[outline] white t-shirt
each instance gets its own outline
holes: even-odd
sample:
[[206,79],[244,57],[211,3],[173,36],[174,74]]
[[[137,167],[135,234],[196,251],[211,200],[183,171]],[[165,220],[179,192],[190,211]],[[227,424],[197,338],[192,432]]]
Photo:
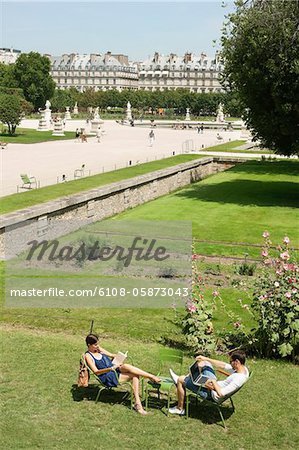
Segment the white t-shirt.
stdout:
[[248,370],[244,365],[245,373],[236,373],[230,364],[225,364],[224,370],[232,374],[225,379],[226,380],[218,381],[217,382],[221,389],[222,396],[220,398],[214,390],[211,393],[213,400],[219,403],[223,401],[237,390],[248,380],[249,374]]

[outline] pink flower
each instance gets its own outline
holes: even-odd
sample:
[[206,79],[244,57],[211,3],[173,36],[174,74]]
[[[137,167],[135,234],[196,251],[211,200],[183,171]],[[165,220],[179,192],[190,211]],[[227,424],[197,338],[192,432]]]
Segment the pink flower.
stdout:
[[261,256],[266,257],[268,257],[269,254],[267,250],[265,249],[261,252]]
[[265,265],[270,265],[271,263],[271,259],[265,259],[264,262]]
[[276,269],[276,274],[280,276],[280,274],[281,276],[283,272],[279,269],[277,271]]
[[265,299],[265,296],[261,295],[260,297],[259,295],[259,300],[262,301]]
[[219,292],[216,290],[215,291],[214,290],[212,294],[214,297],[218,297],[219,296]]
[[233,326],[237,329],[241,327],[241,323],[238,321],[236,322],[234,322]]
[[280,257],[281,259],[286,261],[289,260],[290,256],[288,252],[286,251],[282,253],[281,252]]
[[196,312],[197,308],[196,307],[193,303],[190,302],[187,307],[187,310],[191,313],[192,313]]
[[267,231],[264,231],[262,235],[264,238],[268,238],[270,235],[271,234]]
[[197,254],[192,254],[192,260],[197,260],[199,257]]
[[284,243],[288,245],[290,242],[290,240],[288,236],[285,236],[283,240]]
[[289,299],[290,297],[291,299],[291,293],[290,292],[286,292],[285,295],[285,297]]

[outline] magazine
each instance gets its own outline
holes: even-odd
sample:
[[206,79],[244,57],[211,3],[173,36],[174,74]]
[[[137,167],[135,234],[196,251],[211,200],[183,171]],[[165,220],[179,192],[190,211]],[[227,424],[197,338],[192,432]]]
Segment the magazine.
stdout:
[[118,366],[122,364],[123,364],[123,363],[127,357],[128,352],[124,353],[120,352],[118,352],[112,361],[112,364]]

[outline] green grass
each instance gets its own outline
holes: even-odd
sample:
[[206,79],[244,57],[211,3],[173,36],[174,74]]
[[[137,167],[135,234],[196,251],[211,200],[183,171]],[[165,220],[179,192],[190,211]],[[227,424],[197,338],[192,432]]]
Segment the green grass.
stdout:
[[204,149],[203,151],[212,152],[221,152],[228,153],[232,152],[245,154],[249,154],[264,153],[270,154],[272,153],[269,149],[264,149],[256,148],[252,150],[239,150],[236,148],[243,145],[247,142],[244,140],[237,140],[239,141],[234,141],[225,143],[210,147]]
[[17,128],[16,133],[11,136],[6,133],[0,133],[0,141],[9,143],[30,144],[39,143],[48,141],[67,140],[71,139],[75,139],[75,133],[71,132],[65,131],[65,136],[52,136],[52,131],[38,131],[34,129],[21,128]]
[[1,198],[1,202],[0,213],[3,214],[7,213],[58,198],[64,196],[74,194],[101,186],[111,183],[134,177],[179,164],[201,158],[203,156],[195,155],[180,155],[134,166],[88,177],[60,184],[45,187],[17,194],[14,194]]
[[[158,409],[152,408],[148,417],[142,417],[129,409],[127,404],[119,404],[120,396],[116,393],[104,393],[99,403],[95,405],[96,388],[91,385],[84,393],[76,387],[78,360],[84,348],[84,334],[70,335],[65,332],[55,333],[23,328],[4,326],[1,331],[3,346],[2,360],[3,380],[1,387],[2,406],[1,423],[2,428],[1,439],[3,449],[52,449],[73,450],[86,448],[92,450],[108,448],[115,450],[120,446],[124,449],[153,449],[170,450],[174,448],[184,450],[198,448],[224,449],[232,447],[232,441],[238,449],[294,449],[298,447],[297,420],[297,406],[298,368],[287,363],[263,360],[249,360],[248,365],[254,372],[252,379],[235,397],[236,413],[225,412],[228,429],[227,433],[221,428],[214,408],[204,406],[192,407],[190,420],[177,417],[167,417]],[[141,344],[137,341],[118,339],[103,339],[103,346],[112,351],[128,350],[136,365],[151,371],[157,371],[158,344]],[[187,357],[184,362],[184,372],[188,369],[191,359]]]
[[[209,241],[213,240],[220,241],[254,243],[261,244],[263,230],[269,230],[274,245],[279,243],[286,234],[290,237],[293,246],[298,248],[299,244],[298,222],[299,218],[298,206],[299,182],[298,174],[299,170],[299,161],[277,161],[273,162],[249,161],[171,194],[124,212],[118,218],[122,220],[192,220],[193,236],[198,239]],[[243,256],[245,252],[254,257],[259,256],[260,250],[249,247],[227,246],[208,242],[204,244],[197,243],[196,248],[198,253],[221,255],[232,255]]]

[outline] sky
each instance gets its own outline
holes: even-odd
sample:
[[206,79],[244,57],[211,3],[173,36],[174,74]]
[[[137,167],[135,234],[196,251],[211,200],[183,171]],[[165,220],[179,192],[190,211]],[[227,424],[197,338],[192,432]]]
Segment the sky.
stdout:
[[131,61],[139,61],[145,59],[156,51],[164,55],[172,53],[183,55],[187,50],[199,55],[203,50],[209,56],[213,56],[216,49],[220,48],[219,43],[224,16],[233,9],[233,4],[230,0],[226,1],[226,8],[221,7],[222,2],[218,0],[166,1],[111,1],[107,2],[96,0],[83,2],[75,1],[63,1],[53,0],[49,2],[41,0],[35,2],[7,0],[1,2],[1,34],[0,47],[13,48],[26,52],[33,51],[55,55],[60,55],[64,53],[103,53],[107,52],[127,54]]

